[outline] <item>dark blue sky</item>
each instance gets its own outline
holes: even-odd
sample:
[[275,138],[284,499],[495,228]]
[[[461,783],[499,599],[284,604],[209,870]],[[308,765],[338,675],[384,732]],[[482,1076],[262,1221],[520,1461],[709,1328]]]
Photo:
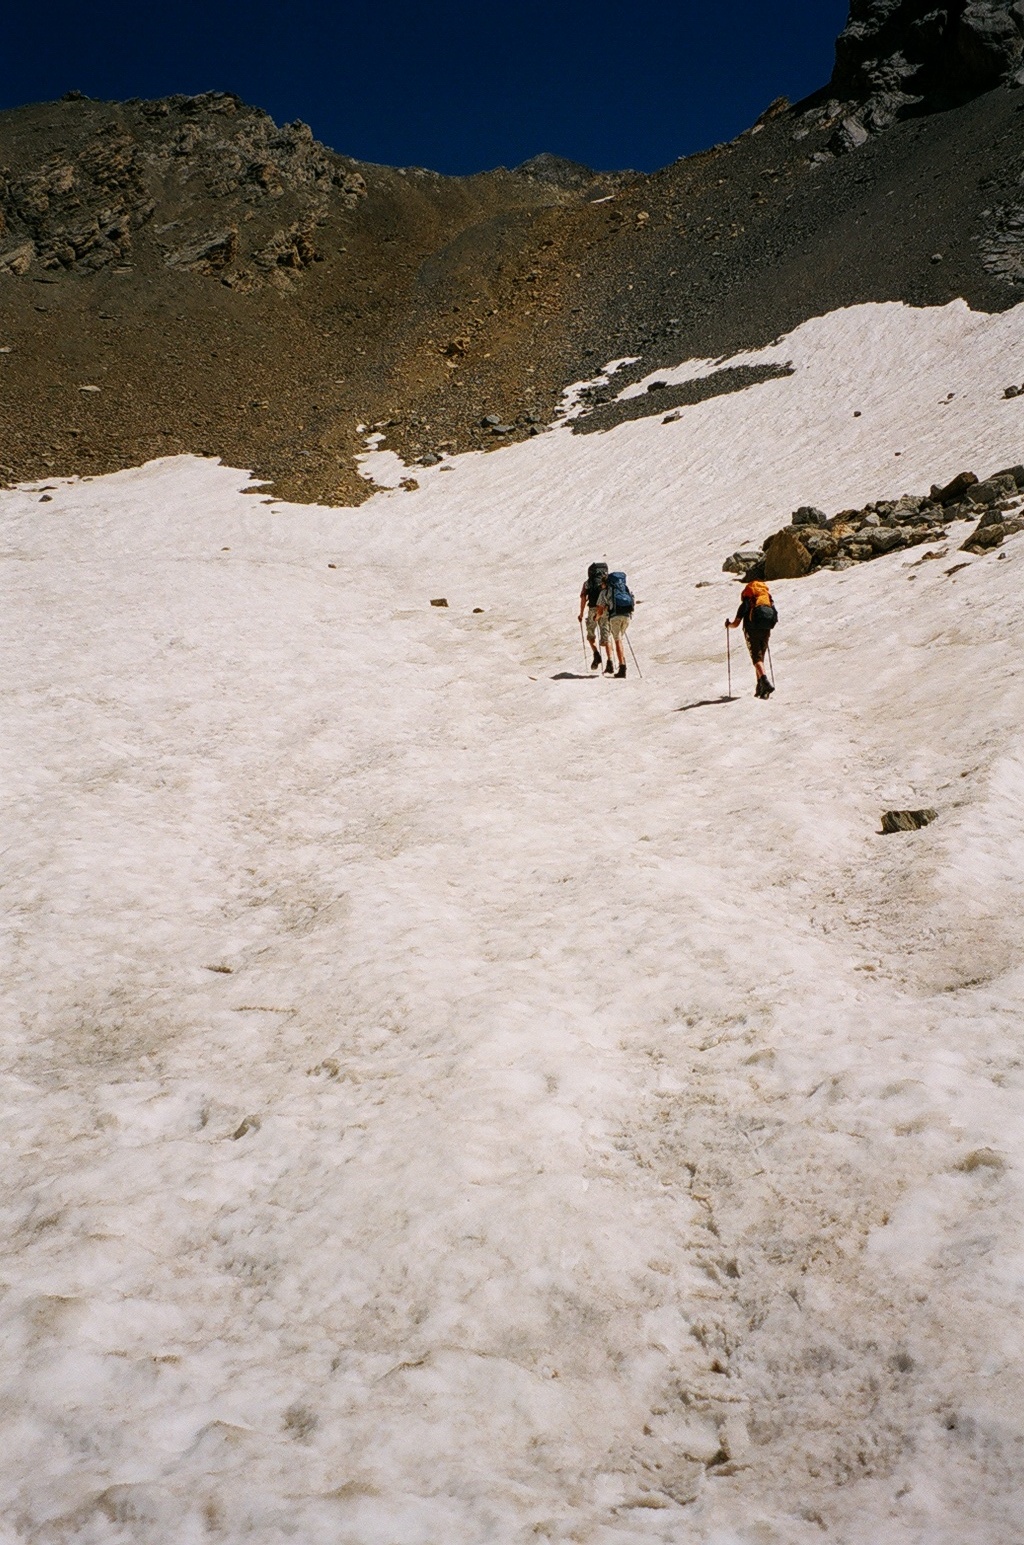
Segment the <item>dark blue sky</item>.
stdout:
[[795,100],[828,81],[835,37],[846,20],[847,0],[673,0],[638,5],[634,0],[570,0],[551,6],[441,0],[434,3],[355,4],[348,0],[255,0],[243,6],[232,0],[99,0],[57,0],[47,6],[12,5],[5,19],[0,108],[53,98],[72,87],[108,100],[228,88],[283,121],[301,117],[327,145],[361,159],[462,173],[520,161],[545,149],[605,169],[629,167],[647,171],[741,131],[779,94]]

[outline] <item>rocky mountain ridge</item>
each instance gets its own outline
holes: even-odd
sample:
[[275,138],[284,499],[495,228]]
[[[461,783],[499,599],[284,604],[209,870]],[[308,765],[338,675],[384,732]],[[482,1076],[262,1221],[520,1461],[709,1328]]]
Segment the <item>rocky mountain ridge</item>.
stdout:
[[[1024,280],[1024,95],[1015,85],[1024,46],[1024,3],[923,6],[916,0],[854,0],[830,86],[795,107],[780,99],[739,138],[650,174],[601,174],[551,155],[469,178],[358,163],[318,144],[303,123],[282,126],[227,92],[112,105],[70,97],[0,116],[0,478],[106,471],[187,449],[250,467],[280,496],[352,503],[369,491],[354,462],[371,428],[409,463],[533,434],[550,420],[569,382],[596,378],[608,359],[632,359],[609,390],[598,384],[580,430],[598,431],[642,410],[610,401],[627,384],[688,357],[717,357],[762,344],[818,313],[872,299],[941,305],[960,295],[974,307],[998,311],[1016,303]],[[686,410],[686,394],[650,406]]]

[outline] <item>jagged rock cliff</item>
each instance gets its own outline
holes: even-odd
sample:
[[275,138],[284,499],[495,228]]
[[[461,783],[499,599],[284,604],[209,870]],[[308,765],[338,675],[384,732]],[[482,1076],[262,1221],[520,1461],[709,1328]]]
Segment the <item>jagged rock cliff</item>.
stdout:
[[833,94],[860,104],[858,119],[871,132],[887,128],[899,117],[956,104],[1019,75],[1024,44],[1024,3],[1020,0],[951,0],[939,5],[931,0],[851,0],[849,21],[837,40],[835,68],[831,83]]

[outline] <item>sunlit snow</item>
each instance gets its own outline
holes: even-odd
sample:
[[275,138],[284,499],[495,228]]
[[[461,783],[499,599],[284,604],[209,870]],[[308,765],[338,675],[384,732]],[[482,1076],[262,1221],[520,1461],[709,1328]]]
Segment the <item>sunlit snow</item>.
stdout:
[[[3,896],[4,901],[2,1545],[278,1545],[477,1545],[481,1542],[1011,1545],[1024,1515],[1022,1131],[1024,914],[1024,533],[980,558],[960,553],[962,522],[938,545],[776,586],[775,698],[760,704],[736,633],[729,703],[723,622],[738,596],[721,563],[810,503],[832,511],[1024,460],[1024,401],[1001,393],[1024,378],[1024,307],[990,318],[957,303],[939,311],[868,305],[815,320],[750,361],[792,360],[794,375],[599,435],[560,428],[497,454],[464,455],[350,511],[262,503],[243,473],[197,458],[0,494],[4,577]],[[589,677],[575,612],[588,561],[625,569],[638,600],[627,681]],[[879,836],[883,809],[937,807],[925,831]]]

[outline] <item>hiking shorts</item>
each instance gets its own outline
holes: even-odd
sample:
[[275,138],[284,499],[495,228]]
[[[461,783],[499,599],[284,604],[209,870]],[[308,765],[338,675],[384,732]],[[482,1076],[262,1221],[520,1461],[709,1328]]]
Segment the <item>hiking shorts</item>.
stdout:
[[607,645],[608,639],[608,619],[604,616],[598,619],[596,607],[588,607],[586,615],[586,636],[592,647],[596,647],[596,640],[599,636],[601,645]]
[[608,631],[612,639],[618,640],[624,635],[631,619],[629,615],[620,615],[611,617],[608,621]]
[[748,629],[744,626],[744,635],[752,662],[756,665],[763,663],[770,636],[770,630],[756,629]]

